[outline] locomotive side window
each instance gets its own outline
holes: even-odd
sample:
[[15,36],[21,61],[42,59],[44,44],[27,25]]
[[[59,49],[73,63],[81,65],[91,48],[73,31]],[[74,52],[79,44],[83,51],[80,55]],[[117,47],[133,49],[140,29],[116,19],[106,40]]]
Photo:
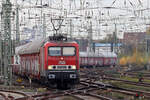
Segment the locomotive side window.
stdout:
[[52,56],[61,56],[61,48],[59,47],[49,47],[48,52],[49,55]]
[[75,54],[75,47],[63,47],[63,56],[74,56]]

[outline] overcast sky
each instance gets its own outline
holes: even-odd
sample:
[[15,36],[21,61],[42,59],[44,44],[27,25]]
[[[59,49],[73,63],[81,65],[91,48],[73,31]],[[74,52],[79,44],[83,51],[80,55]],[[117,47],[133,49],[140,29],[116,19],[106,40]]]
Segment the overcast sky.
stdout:
[[[36,6],[41,5],[41,0],[17,0],[18,5],[19,3],[20,9],[20,23],[25,25],[22,27],[27,27],[31,28],[31,27],[36,25],[40,25],[41,22],[34,19],[29,19],[29,17],[39,17],[39,19],[37,20],[42,20],[41,15],[41,13],[51,14],[51,16],[46,18],[47,31],[52,29],[51,21],[50,23],[50,18],[53,15],[59,15],[63,16],[66,14],[63,12],[67,11],[67,16],[80,16],[80,18],[73,21],[74,27],[74,35],[78,35],[78,33],[83,33],[79,35],[87,35],[87,28],[87,22],[88,24],[86,17],[91,15],[92,19],[93,27],[93,32],[94,36],[102,38],[106,36],[107,34],[111,34],[115,31],[114,23],[118,24],[117,25],[117,29],[118,33],[117,33],[119,37],[122,37],[123,33],[127,31],[141,31],[146,30],[146,25],[144,24],[150,23],[150,20],[148,19],[150,15],[148,10],[143,10],[149,8],[150,2],[149,0],[42,0],[42,5],[48,4],[50,6],[47,8],[43,9],[35,8],[35,9],[27,7],[28,6]],[[63,31],[69,33],[69,22],[65,22],[64,20],[64,24],[67,26],[61,29],[66,31]],[[61,9],[61,10],[50,9],[49,7]],[[114,7],[113,9],[103,8],[105,7]],[[14,4],[16,0],[12,0],[10,1]],[[138,11],[138,10],[142,10],[142,11]],[[68,2],[71,1],[73,2]],[[95,9],[90,9],[93,8]],[[81,9],[83,10],[78,10]],[[116,20],[111,20],[114,19]]]

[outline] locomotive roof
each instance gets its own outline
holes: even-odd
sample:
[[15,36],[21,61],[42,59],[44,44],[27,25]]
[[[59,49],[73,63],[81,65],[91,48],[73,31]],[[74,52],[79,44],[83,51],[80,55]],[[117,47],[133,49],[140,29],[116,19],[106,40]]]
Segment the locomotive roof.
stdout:
[[40,48],[44,42],[46,40],[42,39],[40,40],[35,40],[24,45],[22,45],[18,47],[16,47],[16,48],[15,51],[16,49],[16,54],[30,54],[39,52]]
[[97,53],[91,52],[80,52],[80,57],[117,57],[117,55],[113,52],[101,52]]
[[[46,39],[43,39],[35,40],[24,45],[23,45],[16,47],[15,52],[17,54],[27,54],[38,53],[40,50],[41,45],[42,46],[49,41],[47,37]],[[71,42],[74,43],[76,42]],[[55,42],[54,40],[53,42]],[[70,42],[69,40],[68,42]],[[67,43],[67,42],[66,41],[66,43]]]

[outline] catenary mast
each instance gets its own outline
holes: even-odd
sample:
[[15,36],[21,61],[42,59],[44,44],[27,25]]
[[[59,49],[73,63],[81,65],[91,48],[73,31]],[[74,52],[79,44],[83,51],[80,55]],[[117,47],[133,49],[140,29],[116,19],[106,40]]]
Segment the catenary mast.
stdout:
[[3,34],[2,38],[3,36],[2,40],[4,41],[3,44],[4,42],[3,47],[3,53],[2,51],[4,62],[3,60],[4,72],[4,85],[11,85],[12,83],[11,84],[12,74],[11,61],[12,51],[12,47],[11,43],[12,45],[11,41],[12,43],[11,38],[11,15],[12,5],[10,1],[11,0],[3,0],[2,3],[2,16],[1,14],[2,22],[2,36]]

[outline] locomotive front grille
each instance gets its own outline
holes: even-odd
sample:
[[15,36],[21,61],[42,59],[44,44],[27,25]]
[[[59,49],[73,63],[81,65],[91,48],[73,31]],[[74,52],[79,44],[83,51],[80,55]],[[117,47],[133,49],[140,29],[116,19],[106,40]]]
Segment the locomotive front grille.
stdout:
[[74,65],[49,65],[48,68],[50,70],[61,70],[72,69],[76,69],[76,66]]
[[67,67],[69,66],[57,66],[56,69],[69,69]]

